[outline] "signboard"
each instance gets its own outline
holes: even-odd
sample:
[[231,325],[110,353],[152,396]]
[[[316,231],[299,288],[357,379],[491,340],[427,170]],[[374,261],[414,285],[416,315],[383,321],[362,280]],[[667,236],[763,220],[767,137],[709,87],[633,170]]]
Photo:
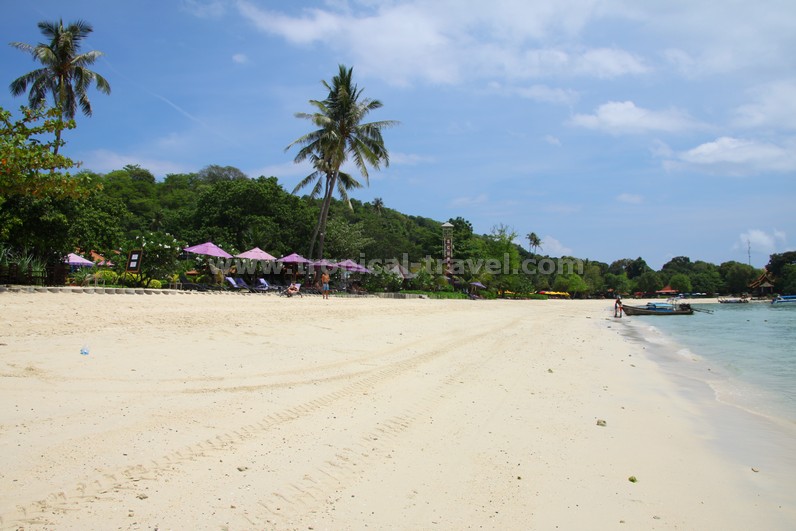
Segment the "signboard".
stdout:
[[139,273],[141,268],[141,261],[143,252],[140,248],[136,250],[131,250],[128,254],[126,269],[127,272],[135,273]]

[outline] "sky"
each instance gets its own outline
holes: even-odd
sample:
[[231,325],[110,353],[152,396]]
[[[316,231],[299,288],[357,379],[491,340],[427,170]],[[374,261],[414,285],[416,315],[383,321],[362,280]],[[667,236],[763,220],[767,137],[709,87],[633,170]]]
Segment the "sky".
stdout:
[[[384,103],[368,120],[397,120],[400,124],[384,131],[390,166],[370,173],[369,186],[350,195],[364,202],[380,197],[388,208],[441,221],[462,216],[482,235],[507,226],[527,249],[526,235],[533,231],[542,239],[542,253],[604,261],[642,257],[656,270],[676,255],[718,264],[731,260],[763,267],[772,253],[796,249],[796,58],[796,1],[783,0],[385,0],[278,1],[274,0],[70,0],[4,1],[0,30],[5,42],[41,43],[38,21],[85,20],[95,28],[81,48],[105,53],[92,68],[110,81],[112,94],[90,91],[93,117],[77,116],[78,129],[66,132],[64,153],[94,172],[105,173],[136,163],[161,179],[171,173],[194,173],[209,165],[235,166],[251,177],[275,176],[288,192],[312,169],[292,162],[297,150],[285,148],[312,128],[294,113],[314,111],[308,101],[327,96],[321,81],[332,79],[341,63],[353,69],[355,81],[365,97]],[[1,46],[0,69],[7,82],[38,67],[31,57],[10,46]],[[0,90],[0,107],[15,111],[28,100]]]

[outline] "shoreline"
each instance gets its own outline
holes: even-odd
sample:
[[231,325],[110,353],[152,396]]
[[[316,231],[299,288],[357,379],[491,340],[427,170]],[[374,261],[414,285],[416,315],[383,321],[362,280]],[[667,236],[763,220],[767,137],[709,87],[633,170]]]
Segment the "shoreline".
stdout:
[[451,301],[422,299],[234,297],[64,297],[59,294],[8,293],[0,299],[9,316],[0,329],[0,493],[0,528],[78,529],[98,526],[149,529],[182,528],[186,522],[217,529],[397,528],[522,528],[789,529],[795,521],[796,501],[780,497],[781,480],[762,465],[759,473],[714,447],[714,435],[697,421],[702,409],[660,365],[615,326],[611,301]]
[[[654,342],[645,328],[653,326],[649,321],[643,323],[623,322],[621,333],[626,335],[630,341],[637,342],[650,360],[675,384],[680,394],[695,405],[694,417],[698,419],[712,447],[738,466],[746,466],[757,474],[765,472],[768,477],[766,491],[768,496],[779,499],[782,504],[796,507],[796,497],[792,489],[796,475],[796,420],[785,416],[786,412],[779,410],[772,404],[764,408],[747,401],[723,397],[719,384],[724,385],[727,381],[739,379],[723,369],[716,370],[709,360],[656,327],[655,331],[663,340]],[[750,389],[756,389],[756,385],[744,379],[743,385]]]

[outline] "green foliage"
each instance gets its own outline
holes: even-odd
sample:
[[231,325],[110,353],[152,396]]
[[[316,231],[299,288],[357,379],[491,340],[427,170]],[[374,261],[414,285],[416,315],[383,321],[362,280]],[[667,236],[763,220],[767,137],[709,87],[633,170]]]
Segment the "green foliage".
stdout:
[[669,280],[669,285],[674,289],[682,293],[688,293],[692,292],[692,284],[689,276],[683,273],[675,273]]
[[636,286],[637,290],[645,294],[653,294],[658,290],[663,288],[663,282],[658,273],[651,270],[644,273],[636,279]]
[[30,107],[36,109],[43,107],[48,96],[52,96],[52,104],[60,110],[67,119],[74,119],[78,106],[86,116],[90,116],[92,112],[87,90],[94,83],[101,92],[110,94],[110,86],[103,76],[87,68],[104,54],[97,51],[79,53],[81,44],[93,30],[92,25],[80,20],[64,26],[62,19],[57,22],[39,22],[38,26],[42,34],[50,42],[34,45],[18,42],[11,42],[12,46],[30,55],[41,64],[40,68],[23,75],[11,82],[10,87],[13,96],[20,96],[30,88],[28,98]]
[[33,110],[21,107],[22,119],[13,121],[11,113],[0,107],[0,207],[4,199],[13,196],[28,196],[53,199],[72,198],[84,196],[88,191],[88,179],[82,176],[72,177],[61,170],[68,170],[76,166],[72,159],[54,153],[61,141],[55,140],[43,142],[39,136],[59,132],[65,128],[74,128],[74,122],[64,123],[57,119],[58,110],[50,109]]
[[104,282],[106,284],[117,284],[119,280],[119,276],[117,272],[111,269],[100,269],[94,272],[94,276],[100,281]]
[[786,295],[791,295],[796,294],[796,264],[784,264],[780,270],[780,275],[778,284],[780,293]]
[[325,241],[329,256],[338,257],[357,257],[362,250],[373,243],[374,239],[365,235],[364,230],[364,222],[349,223],[345,219],[337,218],[328,220],[326,237]]
[[130,250],[139,249],[143,251],[141,259],[141,270],[139,274],[124,273],[125,260],[120,260],[116,267],[120,274],[120,279],[127,285],[150,287],[153,280],[167,277],[178,269],[178,257],[185,244],[167,233],[161,232],[147,232],[124,245],[124,254],[125,258]]
[[393,273],[382,267],[376,265],[373,269],[371,274],[364,275],[363,280],[363,287],[370,292],[398,292],[401,288],[403,284],[403,280],[400,275]]

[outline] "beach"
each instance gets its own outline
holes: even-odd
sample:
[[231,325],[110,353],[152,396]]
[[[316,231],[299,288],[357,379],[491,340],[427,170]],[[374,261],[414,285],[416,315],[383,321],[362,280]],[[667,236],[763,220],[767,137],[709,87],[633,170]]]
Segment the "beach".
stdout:
[[[735,434],[714,427],[710,417],[729,413],[696,383],[686,386],[657,363],[652,352],[625,332],[623,321],[613,318],[613,301],[492,301],[318,297],[196,293],[121,295],[66,293],[2,293],[0,299],[4,318],[0,326],[0,521],[2,529],[588,529],[793,529],[796,525],[796,466],[791,460],[723,450],[719,438],[759,429],[765,439],[765,424],[741,416]],[[785,439],[796,430],[785,425]]]

